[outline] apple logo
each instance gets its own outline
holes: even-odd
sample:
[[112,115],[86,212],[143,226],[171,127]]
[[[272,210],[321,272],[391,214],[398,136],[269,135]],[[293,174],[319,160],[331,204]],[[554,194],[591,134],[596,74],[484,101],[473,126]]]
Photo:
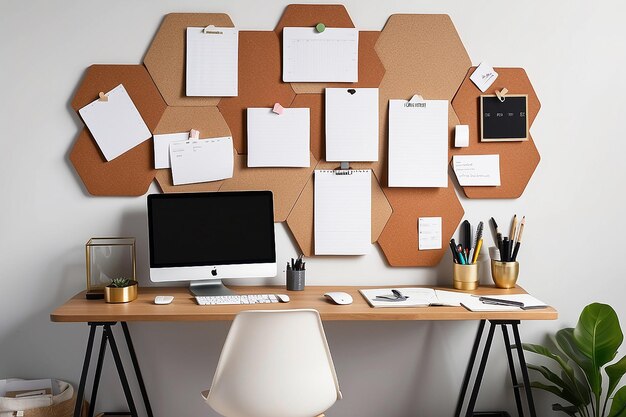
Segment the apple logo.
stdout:
[[217,274],[217,269],[215,268],[211,270],[212,277],[213,276],[217,276],[218,272]]

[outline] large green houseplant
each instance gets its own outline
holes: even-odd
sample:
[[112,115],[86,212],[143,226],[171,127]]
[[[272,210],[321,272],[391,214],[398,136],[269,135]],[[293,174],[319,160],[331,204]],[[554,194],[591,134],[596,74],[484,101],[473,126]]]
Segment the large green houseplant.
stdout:
[[[609,305],[594,303],[587,306],[582,312],[575,328],[560,329],[552,339],[557,350],[553,351],[546,347],[534,344],[523,344],[525,350],[548,358],[558,365],[558,371],[554,372],[547,367],[528,364],[528,368],[541,374],[549,383],[537,381],[532,382],[532,387],[550,392],[569,403],[569,405],[553,404],[553,410],[564,412],[570,416],[589,417],[605,417],[609,402],[611,402],[608,417],[626,417],[626,385],[615,391],[622,377],[626,372],[626,356],[609,365],[615,358],[624,338],[617,315]],[[603,370],[609,385],[603,393]]]

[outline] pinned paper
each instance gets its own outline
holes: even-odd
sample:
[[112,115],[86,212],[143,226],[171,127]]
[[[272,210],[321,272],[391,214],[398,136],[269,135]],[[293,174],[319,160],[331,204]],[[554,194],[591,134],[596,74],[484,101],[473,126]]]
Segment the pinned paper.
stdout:
[[500,163],[499,154],[493,155],[454,155],[452,163],[453,169],[461,186],[501,186],[500,173]]
[[155,169],[163,169],[170,168],[170,144],[179,142],[183,142],[189,139],[190,135],[185,132],[180,133],[162,134],[156,134],[153,136],[154,146],[154,165]]
[[108,97],[104,92],[100,92],[99,95],[99,99],[97,100],[104,102],[108,102]]
[[484,93],[493,83],[498,77],[498,73],[488,64],[483,62],[475,70],[470,77],[470,80]]
[[170,156],[172,172],[172,177],[174,185],[188,184],[206,182],[220,180],[233,177],[234,159],[232,137],[217,138],[198,140],[192,140],[170,144]]
[[284,109],[279,103],[275,103],[272,110],[274,114],[282,115],[284,111]]
[[455,147],[469,147],[469,125],[455,125]]
[[188,139],[199,139],[199,131],[194,129],[191,129],[189,133]]
[[420,217],[418,220],[418,250],[433,250],[442,248],[442,217]]

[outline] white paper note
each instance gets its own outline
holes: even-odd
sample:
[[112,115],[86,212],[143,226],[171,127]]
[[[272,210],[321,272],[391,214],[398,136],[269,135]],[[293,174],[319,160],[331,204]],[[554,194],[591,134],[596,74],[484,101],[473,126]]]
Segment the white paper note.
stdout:
[[326,161],[378,161],[379,109],[379,90],[375,88],[325,88],[325,95],[326,155]]
[[187,27],[186,58],[186,96],[238,96],[238,30],[233,28],[213,27],[206,28],[198,27]]
[[469,125],[455,125],[455,147],[469,147]]
[[215,181],[233,177],[233,144],[231,136],[210,139],[192,140],[170,144],[170,155],[173,181],[174,185],[197,183]]
[[314,180],[314,231],[315,255],[361,255],[369,253],[371,246],[371,170],[355,170],[338,172],[333,170],[316,170]]
[[189,132],[181,132],[183,133],[157,134],[153,135],[154,147],[154,159],[155,169],[161,169],[170,168],[170,144],[173,143],[185,141],[189,139]]
[[420,217],[418,221],[418,249],[423,250],[442,249],[442,217]]
[[453,158],[453,169],[461,186],[501,186],[500,175],[499,155],[495,155],[455,155]]
[[389,171],[388,182],[390,187],[448,187],[448,100],[416,100],[409,101],[403,100],[389,100]]
[[78,111],[96,141],[106,160],[110,161],[150,138],[152,135],[122,83],[107,93],[108,101],[95,100]]
[[282,115],[274,113],[271,108],[247,108],[248,167],[310,167],[310,108],[285,108]]
[[283,32],[283,82],[358,82],[358,30],[353,28],[326,28],[324,32],[319,33],[312,27],[284,27]]
[[489,65],[483,61],[470,76],[470,80],[484,93],[493,83],[497,79],[498,75],[496,71]]

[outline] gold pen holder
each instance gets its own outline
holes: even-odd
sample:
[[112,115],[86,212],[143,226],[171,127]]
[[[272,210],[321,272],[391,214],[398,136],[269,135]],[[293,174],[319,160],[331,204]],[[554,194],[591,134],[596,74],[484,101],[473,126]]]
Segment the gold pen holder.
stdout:
[[453,285],[455,289],[462,290],[475,290],[478,286],[479,281],[478,278],[479,277],[478,270],[478,263],[474,264],[470,264],[466,265],[454,263],[453,266]]
[[515,288],[519,273],[519,264],[517,261],[513,262],[504,262],[493,260],[491,260],[491,271],[492,277],[496,287],[506,289]]

